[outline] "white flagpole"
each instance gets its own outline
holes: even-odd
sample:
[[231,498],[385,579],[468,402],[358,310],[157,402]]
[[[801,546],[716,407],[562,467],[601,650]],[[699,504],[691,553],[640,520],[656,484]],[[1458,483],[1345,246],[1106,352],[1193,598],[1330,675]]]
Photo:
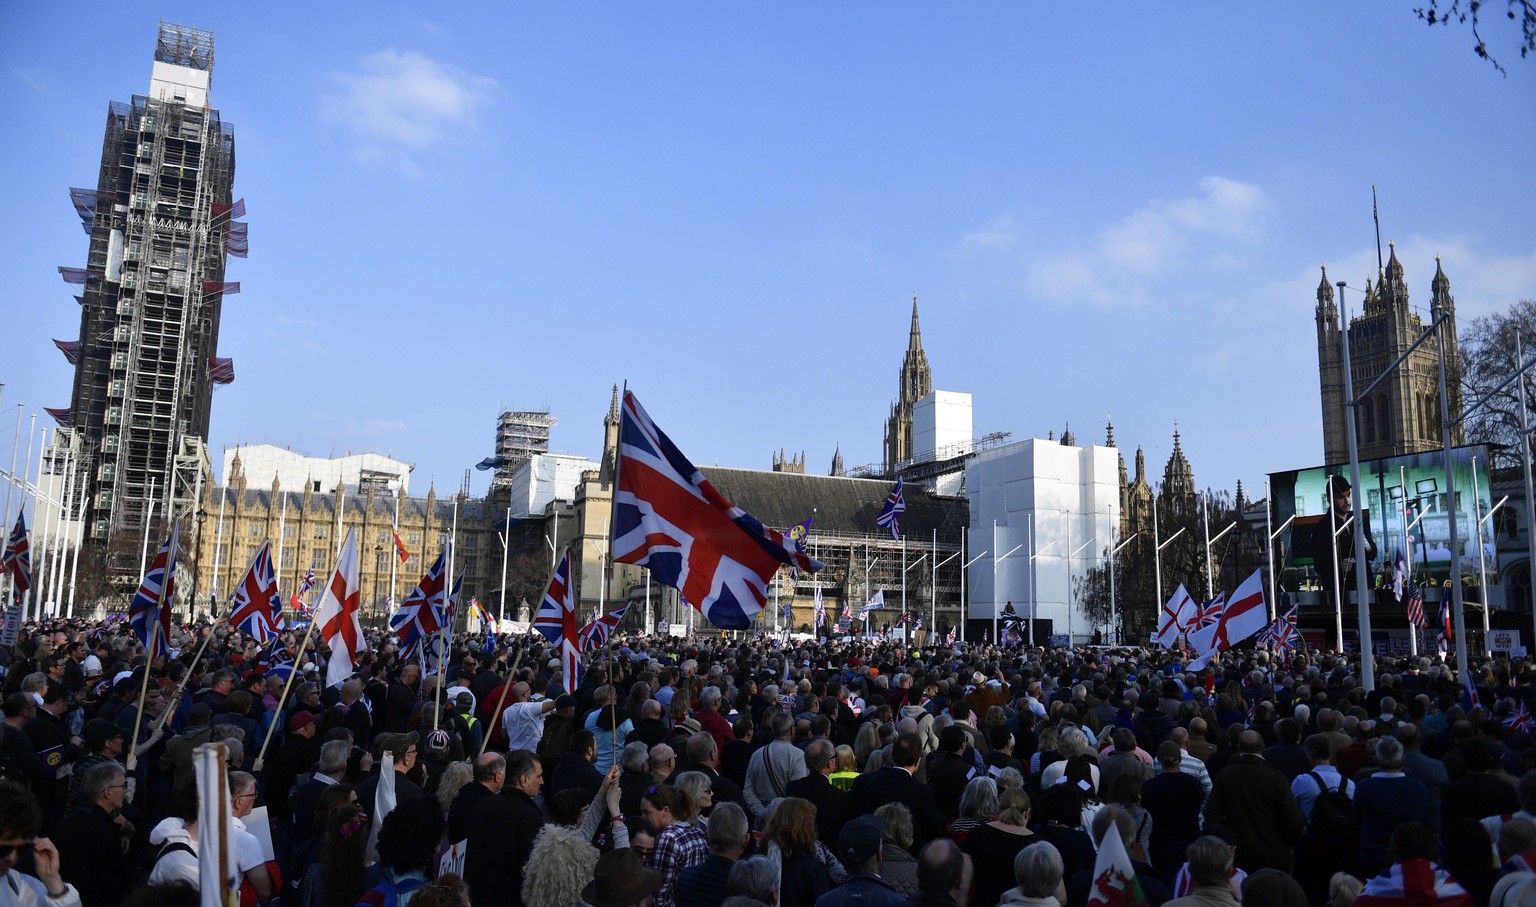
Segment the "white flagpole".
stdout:
[[45,426],[42,434],[39,456],[37,476],[33,486],[34,516],[38,533],[33,551],[33,587],[38,593],[36,600],[39,620],[43,617],[47,606],[49,586],[48,577],[51,567],[51,555],[48,547],[51,537],[50,527],[56,515],[57,508],[51,495],[44,495],[41,484],[42,478],[49,467],[44,460],[52,460],[47,455],[49,448],[50,430]]
[[[1479,591],[1480,603],[1482,607],[1483,639],[1485,655],[1491,655],[1490,626],[1486,563],[1483,527],[1483,521],[1489,516],[1482,513],[1478,493],[1478,477],[1477,458],[1473,455],[1472,460],[1474,518],[1477,532],[1477,542],[1479,550],[1479,571],[1481,585]],[[1492,491],[1490,482],[1490,501]]]
[[68,608],[68,617],[72,618],[73,614],[78,570],[78,562],[85,532],[85,519],[89,507],[90,497],[84,496],[79,507],[78,526],[72,558],[70,577]]
[[[907,584],[906,575],[907,571],[906,542],[906,537],[902,533],[901,540],[901,565],[902,569],[901,576],[902,581],[901,585],[902,595],[902,609],[900,613],[909,615],[909,624],[910,622],[910,611],[907,598]],[[906,630],[906,624],[902,629]]]
[[1274,555],[1274,535],[1272,530],[1273,497],[1268,478],[1265,483],[1266,517],[1266,548],[1265,559],[1269,567],[1269,584],[1268,608],[1271,625],[1276,619],[1276,574],[1277,570]]
[[[14,525],[10,509],[12,493],[16,483],[16,463],[19,450],[20,431],[22,411],[21,404],[16,405],[16,421],[13,435],[12,456],[6,489],[4,521],[4,532],[7,540]],[[7,571],[4,575],[6,588],[13,588],[10,575]]]
[[[504,521],[504,529],[502,537],[503,553],[500,588],[500,608],[499,621],[506,621],[506,578],[508,565],[510,542],[511,510],[513,489],[509,486],[508,493],[508,508]],[[649,624],[649,584],[647,590],[647,627]],[[499,625],[496,629],[500,629]]]
[[[36,415],[31,415],[25,466],[22,475],[21,487],[24,496],[27,491],[31,478],[32,447],[36,431]],[[35,487],[33,485],[34,491],[33,525],[30,531],[35,535],[37,528],[37,513]],[[30,604],[30,589],[23,594],[23,598]],[[29,609],[24,605],[22,612],[24,617],[28,615]],[[20,508],[25,509],[25,498],[23,497],[20,503]]]
[[[1410,529],[1407,516],[1408,510],[1408,498],[1406,484],[1405,467],[1400,466],[1400,487],[1402,491],[1400,514],[1403,531],[1405,569],[1404,585],[1405,593],[1411,595],[1412,579],[1412,545],[1410,539]],[[1419,628],[1411,619],[1409,623],[1410,643],[1410,656],[1418,658]]]
[[148,502],[144,517],[144,530],[141,551],[141,561],[139,573],[141,578],[145,575],[147,567],[147,552],[149,545],[150,533],[155,500],[157,477],[151,475],[149,489]]
[[274,576],[280,579],[282,574],[283,550],[285,544],[286,514],[289,493],[285,490],[281,492],[283,496],[280,518],[276,553],[273,558],[274,564]]
[[930,584],[930,622],[928,626],[931,628],[936,626],[936,580],[939,563],[937,556],[937,529],[933,528],[932,533]]
[[336,561],[339,562],[341,554],[341,548],[344,543],[342,539],[343,521],[343,517],[346,497],[344,479],[339,484],[339,498],[336,513],[336,535],[338,539]]
[[1214,599],[1214,581],[1211,557],[1207,495],[1203,491],[1201,497],[1202,521],[1204,536],[1204,546],[1207,564],[1207,586],[1208,590],[1207,601]]
[[1154,540],[1154,579],[1155,585],[1154,602],[1160,606],[1165,601],[1161,595],[1162,586],[1161,582],[1160,553],[1162,547],[1160,538],[1158,518],[1158,509],[1155,495],[1152,500],[1152,516]]
[[609,530],[607,516],[604,520],[602,536],[599,541],[599,600],[597,616],[602,617],[606,612],[606,593],[607,583],[606,578],[607,542]]
[[394,543],[394,537],[400,533],[400,515],[401,499],[403,495],[403,487],[396,489],[394,523],[392,529],[391,547],[395,548],[390,558],[390,578],[387,596],[392,603],[397,581],[397,569],[399,565],[399,552]]
[[[68,550],[69,544],[66,536],[69,522],[68,518],[73,512],[75,458],[74,449],[74,437],[71,432],[71,442],[66,461],[64,489],[60,495],[61,507],[61,521],[55,535],[56,565],[51,585],[58,612],[63,613],[64,609],[58,606],[58,602],[63,598],[62,587],[64,575],[64,563],[68,558]],[[65,617],[73,617],[71,610]]]

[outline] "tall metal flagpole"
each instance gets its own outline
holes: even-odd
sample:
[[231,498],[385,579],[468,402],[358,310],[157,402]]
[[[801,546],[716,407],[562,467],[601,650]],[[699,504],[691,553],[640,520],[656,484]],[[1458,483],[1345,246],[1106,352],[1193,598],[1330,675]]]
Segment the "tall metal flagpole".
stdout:
[[999,550],[997,538],[997,520],[993,519],[992,524],[992,584],[991,595],[992,629],[993,642],[996,643],[999,623],[998,618],[998,560],[997,554]]
[[[506,621],[506,580],[508,565],[510,542],[511,512],[513,490],[509,485],[508,494],[508,507],[504,522],[502,539],[503,549],[500,587],[500,603],[498,621]],[[393,563],[391,582],[393,586]],[[495,629],[500,630],[499,626]]]
[[228,476],[225,485],[219,489],[220,494],[219,513],[216,524],[213,576],[209,585],[215,598],[222,587],[221,556],[227,544],[223,530],[223,523],[228,494]]
[[1154,539],[1154,579],[1155,585],[1154,604],[1160,607],[1164,601],[1162,597],[1162,588],[1160,562],[1160,552],[1162,547],[1160,539],[1158,517],[1157,501],[1155,495],[1152,500],[1152,516]]
[[[1533,473],[1531,436],[1528,424],[1528,412],[1526,398],[1525,379],[1523,375],[1519,378],[1520,420],[1522,442],[1523,476],[1525,496],[1526,527],[1536,526],[1536,495],[1533,491]],[[1536,581],[1529,583],[1532,601],[1533,637],[1529,651],[1536,651]],[[1536,565],[1536,531],[1527,531],[1529,563]],[[1516,362],[1523,362],[1522,339],[1518,329],[1516,335]]]
[[1201,497],[1202,519],[1204,534],[1204,546],[1207,564],[1207,586],[1208,590],[1207,601],[1214,599],[1213,572],[1211,553],[1211,540],[1209,530],[1208,497],[1203,491]]
[[[1400,487],[1402,491],[1402,503],[1400,510],[1404,548],[1405,567],[1404,588],[1406,593],[1411,596],[1413,555],[1411,538],[1409,534],[1411,530],[1408,519],[1408,502],[1405,467],[1400,466]],[[1418,658],[1419,627],[1410,619],[1410,656]]]
[[906,538],[904,534],[901,537],[901,564],[902,568],[901,575],[902,614],[909,616],[908,625],[910,622],[910,610],[908,605],[907,592],[907,583],[906,579],[907,567]]
[[[395,491],[395,506],[394,519],[392,528],[391,547],[395,549],[389,558],[390,568],[389,588],[386,596],[392,603],[397,582],[397,572],[400,562],[398,548],[393,544],[400,530],[400,516],[401,500],[403,496],[403,487],[397,487]],[[504,616],[505,556],[504,558],[503,573],[503,600],[502,607]]]
[[[1346,317],[1345,328],[1340,333],[1346,404],[1346,435],[1349,453],[1351,493],[1357,497],[1352,508],[1356,521],[1354,537],[1359,644],[1361,661],[1361,685],[1369,693],[1375,689],[1375,671],[1370,609],[1371,593],[1367,568],[1365,541],[1370,526],[1363,510],[1364,494],[1360,484],[1358,437],[1358,403],[1354,397],[1351,367],[1348,321]],[[1446,423],[1445,461],[1448,476],[1450,471],[1449,423]],[[1340,280],[1337,284],[1341,310],[1346,283]],[[1451,538],[1455,538],[1455,515],[1451,509]],[[1454,495],[1446,499],[1454,505]],[[1335,563],[1337,559],[1337,548],[1335,544]],[[1465,664],[1464,659],[1457,667]]]
[[[36,430],[36,414],[30,416],[30,424],[26,458],[21,485],[24,495],[31,480],[31,470],[32,448]],[[37,519],[36,496],[34,492],[34,503],[33,514],[34,532]],[[28,609],[24,604],[22,612],[24,617],[28,615]],[[20,504],[21,509],[25,509],[25,498],[23,497]],[[23,598],[28,598],[29,592],[23,594]]]
[[[274,568],[273,573],[275,577],[281,577],[286,533],[286,514],[288,499],[288,491],[282,491],[283,498],[280,516],[278,537],[274,559]],[[210,579],[210,598],[216,600],[212,590],[212,579]]]
[[74,606],[80,549],[83,545],[84,531],[84,523],[89,506],[90,496],[83,496],[79,510],[79,514],[77,522],[78,527],[72,557],[69,588],[68,611],[67,616],[72,618]]
[[147,567],[147,557],[155,500],[157,477],[151,475],[149,488],[148,503],[144,517],[144,530],[141,551],[141,561],[139,573],[141,579],[145,574]]
[[[16,483],[16,464],[19,448],[22,411],[21,404],[16,405],[16,421],[13,435],[12,456],[6,489],[3,532],[7,540],[14,523],[10,509],[12,493]],[[4,578],[7,589],[12,586],[10,574],[6,571]]]
[[[1470,668],[1465,631],[1464,603],[1460,580],[1460,563],[1461,555],[1457,529],[1455,505],[1456,499],[1452,456],[1451,433],[1452,420],[1449,407],[1445,362],[1444,319],[1436,328],[1439,390],[1442,428],[1442,440],[1449,532],[1449,546],[1451,554],[1450,574],[1457,654],[1457,671],[1460,676]],[[1364,676],[1364,687],[1368,692],[1374,689],[1374,673],[1367,672]],[[1357,533],[1357,557],[1363,558],[1363,536]],[[1357,562],[1357,567],[1361,572],[1363,585],[1364,560]],[[1347,358],[1345,364],[1346,381],[1349,381]],[[1368,629],[1368,612],[1362,626]],[[1353,469],[1358,472],[1358,464],[1356,456]]]
[[[48,602],[48,574],[51,564],[49,545],[51,538],[51,525],[58,509],[52,496],[43,494],[41,482],[45,472],[49,467],[44,461],[54,459],[45,455],[49,448],[50,431],[45,425],[39,451],[38,474],[33,488],[35,521],[38,532],[33,548],[34,588],[37,593],[36,599],[39,619],[43,616]],[[35,516],[40,513],[41,519]]]
[[930,629],[936,627],[936,586],[937,570],[940,565],[937,556],[937,531],[935,527],[932,531],[932,568],[930,572],[930,621],[928,625]]
[[[63,598],[64,563],[68,558],[69,541],[66,535],[70,525],[69,516],[74,512],[74,478],[76,463],[74,438],[71,434],[71,443],[66,459],[65,482],[64,490],[60,497],[62,504],[62,520],[59,530],[56,534],[56,563],[52,586],[56,603],[61,603]],[[73,617],[71,610],[65,617]],[[59,608],[60,613],[64,613],[64,608]]]

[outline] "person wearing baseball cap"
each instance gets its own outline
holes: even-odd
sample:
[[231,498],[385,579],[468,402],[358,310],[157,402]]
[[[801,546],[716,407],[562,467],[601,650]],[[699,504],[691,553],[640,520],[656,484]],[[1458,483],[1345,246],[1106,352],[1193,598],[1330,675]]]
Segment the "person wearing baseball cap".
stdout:
[[818,899],[816,907],[847,907],[851,905],[872,905],[880,907],[905,903],[904,896],[881,878],[883,827],[882,819],[873,814],[866,814],[845,824],[838,834],[836,855],[848,872],[848,876],[841,884]]

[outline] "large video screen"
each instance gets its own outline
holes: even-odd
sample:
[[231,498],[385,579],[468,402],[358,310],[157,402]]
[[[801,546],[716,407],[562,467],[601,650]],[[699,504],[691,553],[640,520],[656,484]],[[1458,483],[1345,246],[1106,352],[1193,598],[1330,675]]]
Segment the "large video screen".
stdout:
[[[1356,488],[1355,501],[1367,509],[1371,537],[1376,543],[1379,555],[1372,563],[1373,576],[1392,565],[1397,552],[1410,553],[1415,576],[1445,578],[1449,570],[1451,520],[1453,516],[1462,556],[1475,562],[1478,553],[1477,516],[1486,516],[1491,505],[1486,448],[1480,445],[1452,449],[1453,500],[1447,496],[1445,467],[1441,450],[1362,462],[1360,466],[1360,488]],[[1287,567],[1301,568],[1298,579],[1304,584],[1321,579],[1312,568],[1313,536],[1328,532],[1327,479],[1336,473],[1349,479],[1348,463],[1270,474],[1270,486],[1274,504],[1272,519],[1277,527],[1294,516],[1293,526],[1280,535]],[[1494,565],[1493,529],[1483,520],[1484,548]]]

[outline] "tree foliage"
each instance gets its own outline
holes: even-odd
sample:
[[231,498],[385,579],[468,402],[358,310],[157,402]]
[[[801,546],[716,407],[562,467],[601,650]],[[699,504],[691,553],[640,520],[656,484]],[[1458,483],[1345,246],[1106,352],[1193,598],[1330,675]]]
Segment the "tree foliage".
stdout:
[[[1507,71],[1489,49],[1481,30],[1486,21],[1486,0],[1450,0],[1446,3],[1439,0],[1428,0],[1428,5],[1414,9],[1417,16],[1431,26],[1455,24],[1470,26],[1474,39],[1474,52],[1494,66],[1500,72],[1507,75]],[[1536,0],[1505,0],[1505,18],[1518,23],[1521,30],[1520,57],[1527,58],[1536,48]]]
[[[1516,302],[1509,310],[1477,317],[1468,322],[1460,337],[1464,397],[1467,407],[1482,400],[1482,405],[1468,415],[1465,425],[1468,444],[1490,444],[1495,467],[1516,466],[1520,463],[1521,383],[1529,409],[1536,400],[1536,369],[1528,370],[1522,381],[1515,381],[1499,389],[1518,370],[1517,341],[1526,362],[1536,356],[1536,299]],[[1536,426],[1536,411],[1528,410],[1528,424]]]

